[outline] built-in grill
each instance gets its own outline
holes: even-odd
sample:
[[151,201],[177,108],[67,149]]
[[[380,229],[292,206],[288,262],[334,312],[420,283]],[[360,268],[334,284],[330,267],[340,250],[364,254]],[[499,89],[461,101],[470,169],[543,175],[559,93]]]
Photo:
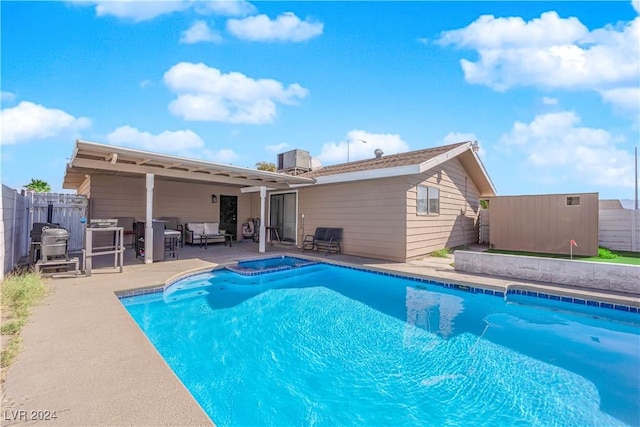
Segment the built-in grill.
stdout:
[[43,228],[41,235],[41,259],[45,262],[55,260],[69,260],[68,256],[67,247],[69,238],[69,234],[67,230],[63,228]]

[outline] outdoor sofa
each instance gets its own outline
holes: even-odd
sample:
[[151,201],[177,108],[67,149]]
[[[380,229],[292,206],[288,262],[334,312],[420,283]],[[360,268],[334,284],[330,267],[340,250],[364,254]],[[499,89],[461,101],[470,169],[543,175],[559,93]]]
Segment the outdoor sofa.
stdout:
[[205,243],[205,238],[207,243],[225,243],[225,230],[219,230],[219,223],[215,222],[188,222],[185,226],[185,243],[192,245]]

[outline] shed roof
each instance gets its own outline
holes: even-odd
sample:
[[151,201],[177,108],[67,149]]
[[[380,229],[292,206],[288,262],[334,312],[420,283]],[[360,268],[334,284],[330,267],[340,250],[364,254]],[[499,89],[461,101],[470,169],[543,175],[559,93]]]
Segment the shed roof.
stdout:
[[189,181],[201,181],[243,187],[265,186],[272,188],[287,188],[292,184],[309,184],[314,182],[314,178],[287,175],[206,161],[172,156],[115,146],[85,141],[77,140],[72,157],[67,167],[62,188],[69,189],[78,189],[86,179],[86,175],[93,173],[99,173],[132,176],[150,173],[169,179]]

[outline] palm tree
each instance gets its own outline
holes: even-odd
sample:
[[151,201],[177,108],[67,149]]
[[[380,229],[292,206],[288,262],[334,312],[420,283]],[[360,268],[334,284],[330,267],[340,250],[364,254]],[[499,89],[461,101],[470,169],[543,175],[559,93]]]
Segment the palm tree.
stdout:
[[49,184],[45,181],[37,179],[32,178],[30,183],[24,186],[28,191],[39,192],[37,193],[46,192],[51,192],[51,188]]

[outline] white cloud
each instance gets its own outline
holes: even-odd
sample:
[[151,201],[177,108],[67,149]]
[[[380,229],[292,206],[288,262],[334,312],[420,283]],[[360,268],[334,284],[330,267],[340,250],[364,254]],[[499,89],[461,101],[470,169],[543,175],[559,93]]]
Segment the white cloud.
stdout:
[[398,134],[377,134],[371,133],[361,130],[351,130],[343,141],[337,142],[330,142],[322,145],[321,152],[317,157],[323,164],[342,163],[347,161],[347,152],[350,161],[366,159],[375,157],[374,153],[375,149],[380,149],[387,155],[408,151],[409,147]]
[[545,47],[571,44],[583,38],[588,34],[588,30],[577,18],[573,17],[566,19],[560,18],[556,12],[545,12],[538,18],[526,22],[520,17],[496,18],[492,15],[483,15],[465,28],[443,32],[439,41],[442,44],[474,49],[479,51],[484,50],[515,48],[522,47],[526,48],[532,46]]
[[237,72],[223,73],[219,70],[202,64],[182,62],[175,65],[164,74],[164,82],[170,90],[177,94],[177,98],[169,104],[169,109],[172,114],[182,117],[186,120],[210,121],[236,123],[259,124],[272,122],[277,114],[276,103],[293,104],[308,94],[308,90],[297,84],[291,84],[285,88],[282,83],[271,79],[254,79]]
[[2,145],[9,145],[29,140],[49,138],[67,132],[75,132],[91,125],[88,118],[77,118],[61,110],[57,109],[48,108],[41,105],[26,101],[22,101],[17,106],[9,108],[2,109],[0,113],[0,122],[2,129],[2,140],[0,141]]
[[1,91],[0,94],[0,101],[4,103],[7,102],[12,102],[16,99],[16,95],[14,93],[6,91]]
[[111,0],[107,1],[85,2],[96,5],[95,6],[97,16],[104,16],[111,15],[123,19],[129,19],[135,22],[140,22],[154,19],[159,16],[185,10],[191,6],[191,2],[182,0],[178,1],[150,1],[128,0],[122,0],[114,1]]
[[545,105],[558,105],[558,99],[556,98],[544,96],[542,98],[542,103]]
[[231,164],[240,157],[240,156],[231,149],[225,148],[226,149],[214,150],[205,150],[205,156],[210,160],[220,163]]
[[[447,145],[470,141],[478,141],[478,137],[474,133],[470,133],[450,132],[440,141],[439,141],[438,145]],[[482,144],[479,143],[479,148],[478,155],[483,158],[486,156],[486,151]]]
[[304,41],[322,34],[323,30],[324,24],[320,22],[313,22],[308,20],[302,21],[294,14],[290,12],[286,12],[277,17],[275,20],[270,20],[268,16],[264,15],[253,16],[242,19],[230,19],[227,23],[227,28],[230,33],[241,39],[255,41],[290,41],[297,42]]
[[155,152],[162,152],[177,155],[188,158],[199,159],[213,161],[220,163],[229,164],[238,159],[239,155],[229,148],[214,150],[206,147],[204,142],[200,136],[191,130],[165,131],[158,134],[153,134],[149,132],[141,131],[131,126],[125,125],[116,129],[106,136],[107,142],[114,145],[125,146]]
[[181,43],[191,44],[201,42],[211,42],[218,43],[222,41],[222,38],[220,34],[211,30],[211,29],[206,22],[200,20],[194,23],[190,28],[186,30],[181,33],[180,42]]
[[107,140],[110,144],[133,147],[151,151],[174,152],[183,152],[191,149],[204,147],[204,142],[199,135],[190,130],[166,131],[155,135],[148,132],[141,131],[125,124],[107,135]]
[[556,12],[545,12],[538,18],[525,22],[521,17],[496,18],[490,15],[482,16],[465,28],[443,32],[438,42],[443,45],[452,45],[477,51],[480,58],[476,61],[461,59],[461,66],[469,83],[486,85],[500,92],[518,86],[528,86],[580,90],[595,90],[601,94],[605,91],[622,87],[638,87],[640,71],[640,16],[630,22],[607,26],[590,31],[576,18],[560,18]]
[[632,116],[637,118],[640,114],[640,87],[627,87],[625,88],[619,88],[601,91],[601,95],[605,101],[624,111],[629,112]]
[[171,0],[167,1],[123,0],[92,1],[78,0],[72,0],[69,2],[78,5],[84,5],[95,6],[96,16],[114,16],[118,18],[139,22],[151,20],[163,15],[184,11],[191,9],[200,14],[213,14],[225,16],[245,16],[255,12],[255,7],[251,4],[242,0],[201,0]]
[[198,3],[196,9],[199,13],[205,14],[211,12],[217,15],[226,16],[244,16],[256,13],[256,8],[249,2],[241,0],[236,1],[234,0],[223,0],[219,1],[206,1]]
[[636,12],[636,13],[640,14],[640,0],[632,0],[631,2],[632,6]]
[[140,86],[142,89],[146,89],[148,87],[152,86],[153,84],[152,80],[146,79],[140,82]]
[[541,176],[555,176],[558,180],[574,178],[586,183],[595,185],[629,187],[633,186],[633,159],[631,153],[617,147],[624,139],[619,136],[615,136],[603,129],[583,127],[578,126],[581,118],[573,112],[564,111],[562,112],[539,115],[531,123],[515,122],[510,132],[501,136],[501,143],[513,150],[526,155],[529,163],[534,167],[545,171]]
[[446,145],[458,143],[462,142],[473,141],[477,140],[477,136],[473,133],[468,133],[450,132],[442,139],[441,144]]
[[265,148],[267,152],[268,151],[272,153],[281,153],[290,148],[291,146],[288,144],[283,142],[283,143],[271,145],[267,145]]

